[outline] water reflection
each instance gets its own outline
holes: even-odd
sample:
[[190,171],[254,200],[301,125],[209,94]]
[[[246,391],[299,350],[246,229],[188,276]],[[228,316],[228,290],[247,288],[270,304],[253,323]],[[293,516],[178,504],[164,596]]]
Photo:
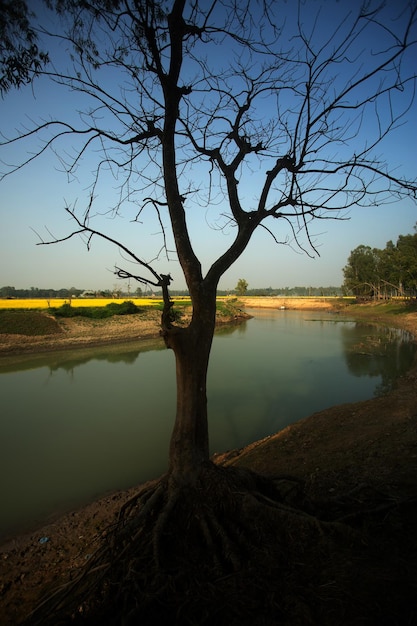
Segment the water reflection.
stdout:
[[416,351],[415,345],[412,341],[412,335],[405,330],[362,324],[355,324],[355,327],[347,326],[343,328],[341,333],[346,361],[352,375],[358,377],[368,376],[380,378],[380,382],[375,386],[374,395],[379,396],[386,394],[393,386],[395,380],[409,369],[413,362]]
[[113,345],[100,346],[88,348],[79,348],[71,350],[43,353],[35,355],[25,355],[6,357],[0,357],[0,373],[15,372],[46,366],[52,371],[60,369],[64,369],[71,372],[77,367],[87,363],[92,360],[105,361],[112,363],[123,362],[127,364],[133,364],[141,353],[157,350],[165,350],[164,340],[152,338],[152,339],[136,341],[123,344],[118,343]]
[[[106,492],[127,487],[161,474],[166,468],[169,440],[175,412],[175,365],[172,351],[165,350],[161,340],[15,358],[0,358],[0,389],[1,405],[0,434],[2,445],[0,480],[1,517],[0,534],[15,532],[34,520],[43,519],[52,512],[80,505]],[[368,398],[384,389],[412,364],[416,347],[402,331],[385,330],[327,314],[286,311],[256,311],[256,318],[240,325],[220,327],[215,336],[209,373],[209,403],[211,452],[239,447],[270,434],[303,417],[329,406]]]
[[[367,399],[386,390],[395,378],[412,365],[416,348],[408,336],[335,315],[309,312],[256,310],[256,316],[243,330],[243,334],[214,344],[209,374],[210,426],[212,450],[239,447],[277,431],[314,412],[333,405]],[[370,362],[359,375],[355,369],[355,346],[368,336],[377,338],[385,337],[385,342],[394,344],[378,359],[378,372]],[[391,351],[397,357],[390,362]]]

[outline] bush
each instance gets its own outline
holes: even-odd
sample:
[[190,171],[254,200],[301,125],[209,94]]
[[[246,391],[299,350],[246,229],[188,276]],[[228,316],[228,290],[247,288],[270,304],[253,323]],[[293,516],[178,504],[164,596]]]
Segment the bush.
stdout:
[[55,315],[57,317],[72,317],[76,315],[78,315],[70,304],[63,304],[61,307],[57,308],[52,307],[49,309],[51,313]]
[[111,315],[127,315],[136,314],[140,312],[140,308],[135,305],[132,301],[125,301],[121,304],[113,303],[107,304],[104,308],[111,312]]
[[117,315],[129,315],[141,313],[141,309],[135,305],[132,301],[125,301],[121,303],[110,303],[103,307],[74,307],[67,303],[57,308],[51,308],[49,312],[53,313],[56,317],[64,317],[66,318],[78,316],[94,319],[105,319]]

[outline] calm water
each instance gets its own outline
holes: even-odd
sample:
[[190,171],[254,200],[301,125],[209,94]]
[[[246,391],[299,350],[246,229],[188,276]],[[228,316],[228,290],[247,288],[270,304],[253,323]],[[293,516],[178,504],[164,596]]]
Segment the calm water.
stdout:
[[[28,357],[0,359],[1,418],[0,497],[1,506],[0,537],[19,531],[53,513],[83,504],[109,491],[128,487],[159,475],[166,469],[167,451],[175,407],[174,355],[159,342],[152,341],[125,345]],[[211,451],[220,451],[242,446],[272,433],[315,411],[337,404],[365,399],[387,390],[395,378],[412,365],[417,348],[406,332],[379,328],[326,313],[256,310],[254,319],[239,326],[223,328],[215,337],[209,374],[209,402]]]

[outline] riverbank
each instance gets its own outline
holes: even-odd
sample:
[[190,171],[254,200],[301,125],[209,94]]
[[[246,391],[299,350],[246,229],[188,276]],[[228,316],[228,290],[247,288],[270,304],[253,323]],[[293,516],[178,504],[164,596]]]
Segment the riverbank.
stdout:
[[[35,315],[48,319],[48,334],[34,334],[14,332],[0,333],[0,356],[18,356],[28,354],[35,354],[108,345],[115,345],[137,341],[160,338],[161,311],[148,306],[142,314],[128,315],[117,315],[104,319],[92,319],[85,317],[56,318],[47,312],[36,312]],[[251,317],[231,303],[225,310],[218,310],[216,317],[217,326],[238,322]],[[191,316],[191,307],[182,307],[181,312],[181,324],[187,324]]]
[[[336,502],[346,493],[353,493],[352,500],[365,503],[367,490],[382,494],[379,506],[383,509],[389,497],[392,503],[411,502],[417,497],[417,366],[415,366],[388,396],[357,403],[337,406],[315,414],[260,442],[256,442],[245,448],[216,456],[217,463],[247,466],[268,476],[289,474],[304,481],[307,496],[314,499]],[[15,538],[0,546],[0,623],[4,626],[15,626],[31,611],[44,587],[63,583],[86,562],[98,543],[107,525],[112,522],[120,506],[135,493],[135,489],[106,496],[84,508],[53,520],[33,532]],[[416,509],[411,507],[406,516],[399,519],[399,505],[394,510],[401,540],[393,539],[393,531],[381,525],[379,541],[384,548],[375,563],[365,563],[358,574],[367,584],[372,576],[373,584],[373,602],[382,602],[386,593],[395,586],[397,594],[404,587],[416,585],[417,553],[415,534]],[[340,302],[336,310],[409,330],[417,339],[417,311],[400,306],[396,312],[379,305],[364,305],[340,309]],[[388,616],[386,625],[413,624]],[[409,598],[406,592],[397,604],[407,605]],[[275,299],[271,299],[273,308],[280,308]],[[377,587],[380,575],[385,583]],[[127,329],[122,323],[119,332],[123,328],[125,338]],[[373,626],[375,622],[360,621]]]
[[305,296],[295,297],[297,296],[287,297],[278,296],[270,297],[265,296],[253,297],[248,297],[244,296],[239,298],[246,308],[268,308],[277,309],[300,310],[324,310],[333,311],[342,306],[346,306],[350,300],[337,297],[311,297]]
[[[33,334],[18,332],[0,332],[0,356],[17,356],[27,354],[35,354],[47,352],[118,344],[160,337],[160,322],[161,312],[153,307],[146,307],[143,313],[139,315],[120,315],[105,319],[92,319],[85,317],[55,318],[46,311],[40,311],[34,314],[48,319],[48,332],[44,334]],[[269,298],[240,298],[238,305],[244,308],[273,308],[334,310],[338,305],[339,299],[313,298]],[[245,313],[236,306],[232,299],[222,299],[223,306],[218,310],[216,322],[218,326],[243,320],[248,317]],[[186,323],[190,319],[191,307],[181,307],[182,323]],[[16,316],[22,312],[16,311]],[[231,313],[226,312],[230,307]]]
[[[51,330],[48,334],[36,335],[9,333],[0,334],[0,356],[20,355],[90,347],[115,344],[125,342],[159,337],[160,327],[160,312],[155,310],[149,310],[145,316],[131,315],[117,316],[107,319],[92,319],[81,317],[54,319],[51,315]],[[39,315],[47,316],[46,312]]]

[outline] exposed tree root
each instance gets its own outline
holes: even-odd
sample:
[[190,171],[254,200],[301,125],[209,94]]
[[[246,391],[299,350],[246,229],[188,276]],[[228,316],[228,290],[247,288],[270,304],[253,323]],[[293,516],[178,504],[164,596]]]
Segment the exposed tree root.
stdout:
[[118,521],[107,532],[100,547],[77,578],[48,597],[28,620],[27,624],[55,625],[73,624],[125,626],[136,624],[209,624],[296,625],[347,623],[351,599],[345,597],[348,589],[355,595],[355,576],[365,547],[362,533],[337,519],[319,519],[298,486],[295,495],[291,485],[292,479],[270,481],[246,470],[218,467],[209,463],[192,481],[180,482],[168,475],[147,485],[122,507]]

